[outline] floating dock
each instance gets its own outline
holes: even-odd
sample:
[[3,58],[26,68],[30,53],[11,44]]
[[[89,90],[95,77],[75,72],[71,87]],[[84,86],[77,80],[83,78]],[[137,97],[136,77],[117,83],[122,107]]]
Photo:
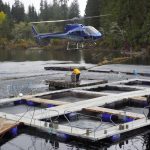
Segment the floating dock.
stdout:
[[111,72],[116,73],[122,73],[134,75],[137,75],[150,76],[150,66],[146,66],[134,65],[130,65],[116,64],[112,64],[110,65],[106,65],[94,67],[91,69],[88,70],[91,72],[102,72],[113,73]]
[[87,69],[92,67],[95,65],[89,64],[82,65],[80,64],[55,64],[55,66],[53,65],[46,67],[43,68],[46,70],[51,70],[66,71],[73,71],[74,68],[77,68],[81,70],[87,70]]
[[17,122],[13,120],[7,119],[6,119],[5,115],[1,117],[0,118],[0,136],[3,135],[12,129],[16,127],[21,123],[19,122]]
[[[129,101],[147,102],[146,97],[150,95],[150,87],[143,87],[124,85],[120,84],[120,82],[114,82],[107,85],[97,85],[86,87],[75,88],[71,89],[55,91],[51,91],[44,93],[28,96],[21,97],[10,99],[1,100],[1,105],[10,102],[20,101],[22,100],[40,104],[51,104],[51,107],[41,108],[41,109],[18,114],[14,114],[4,113],[0,112],[0,117],[7,120],[12,120],[16,123],[17,122],[24,123],[25,125],[34,127],[49,133],[55,134],[57,136],[69,137],[70,136],[87,140],[96,141],[104,139],[113,137],[117,135],[121,136],[124,133],[144,127],[150,125],[150,119],[148,119],[147,114],[143,112],[143,114],[117,109],[115,107],[109,108],[105,107],[109,105],[109,107],[114,106],[118,103],[123,103]],[[93,128],[92,127],[81,127],[72,124],[80,119],[80,115],[84,115],[92,117],[98,122],[97,126]],[[111,87],[110,90],[122,90],[122,92],[114,92],[110,93],[99,90],[94,91],[92,90],[101,87]],[[149,110],[145,108],[150,104],[145,104],[140,107],[147,110]],[[106,127],[102,126],[108,121],[111,125]],[[64,124],[60,123],[63,117],[65,122]],[[133,80],[124,81],[124,83],[134,81]],[[117,121],[113,120],[113,117],[118,119]],[[140,79],[138,80],[141,82],[144,80]],[[70,98],[70,101],[66,100]],[[86,114],[90,113],[91,115]],[[135,79],[136,81],[139,79]]]
[[107,83],[107,80],[82,80],[79,82],[73,82],[62,80],[48,80],[44,81],[49,85],[49,89],[53,88],[53,87],[57,89],[64,89],[73,88],[87,86],[101,84]]

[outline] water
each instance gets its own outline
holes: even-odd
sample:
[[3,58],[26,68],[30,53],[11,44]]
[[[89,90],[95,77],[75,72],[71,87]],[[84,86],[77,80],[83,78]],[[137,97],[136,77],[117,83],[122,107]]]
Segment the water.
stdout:
[[[13,95],[16,96],[20,93],[28,94],[41,92],[48,91],[48,87],[45,85],[44,80],[47,79],[59,79],[64,78],[64,72],[59,73],[56,71],[46,71],[42,68],[49,65],[49,64],[68,63],[71,61],[74,63],[78,63],[82,64],[87,63],[97,63],[101,60],[103,60],[103,57],[111,58],[115,56],[119,56],[118,51],[117,53],[113,52],[104,51],[100,52],[91,48],[91,49],[83,51],[75,51],[53,50],[42,50],[38,49],[32,50],[0,50],[0,98],[8,97]],[[52,149],[52,150],[56,149],[61,150],[97,150],[95,149],[120,150],[124,149],[133,150],[150,150],[150,130],[146,129],[145,131],[142,130],[138,133],[131,135],[131,138],[128,138],[118,143],[107,143],[107,145],[101,144],[103,143],[97,144],[93,144],[86,142],[87,143],[82,142],[72,141],[68,143],[53,139],[50,135],[45,136],[45,133],[37,131],[33,131],[27,132],[27,129],[14,138],[10,139],[5,143],[0,145],[0,150],[48,150]],[[103,79],[104,77],[111,80],[118,80],[117,75],[113,75],[99,74],[93,75],[93,73],[85,74],[85,76],[90,78]],[[144,64],[149,65],[150,63],[149,58],[143,58],[143,55],[142,58],[138,58],[131,61],[128,63],[135,64]],[[24,107],[19,107],[19,111],[23,111]],[[133,77],[126,75],[128,76],[123,76],[123,78],[128,78]],[[88,119],[87,124],[88,125],[92,124]],[[4,139],[0,139],[1,144]]]

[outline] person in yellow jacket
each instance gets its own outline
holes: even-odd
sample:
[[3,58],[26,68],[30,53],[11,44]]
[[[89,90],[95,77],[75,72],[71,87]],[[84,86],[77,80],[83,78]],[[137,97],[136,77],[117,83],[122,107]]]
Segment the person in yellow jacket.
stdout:
[[73,74],[75,74],[76,78],[76,82],[78,82],[80,77],[81,72],[80,71],[80,70],[76,68],[73,70]]

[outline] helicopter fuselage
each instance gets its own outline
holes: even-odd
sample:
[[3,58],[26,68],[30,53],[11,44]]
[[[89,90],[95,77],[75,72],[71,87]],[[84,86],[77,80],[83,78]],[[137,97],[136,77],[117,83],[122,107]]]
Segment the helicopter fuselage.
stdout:
[[91,26],[85,26],[81,24],[67,24],[65,27],[64,32],[62,33],[37,33],[33,25],[32,28],[32,34],[33,32],[35,39],[36,37],[37,41],[39,41],[43,39],[53,39],[57,38],[58,39],[65,39],[77,42],[86,42],[88,41],[93,42],[100,39],[102,36],[102,34],[97,30],[93,27]]

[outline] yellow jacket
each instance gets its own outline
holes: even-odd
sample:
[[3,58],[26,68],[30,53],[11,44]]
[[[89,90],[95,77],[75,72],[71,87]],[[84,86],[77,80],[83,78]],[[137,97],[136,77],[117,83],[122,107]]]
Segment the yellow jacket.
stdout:
[[73,70],[73,73],[76,74],[76,75],[81,73],[80,70],[76,68],[76,69]]

